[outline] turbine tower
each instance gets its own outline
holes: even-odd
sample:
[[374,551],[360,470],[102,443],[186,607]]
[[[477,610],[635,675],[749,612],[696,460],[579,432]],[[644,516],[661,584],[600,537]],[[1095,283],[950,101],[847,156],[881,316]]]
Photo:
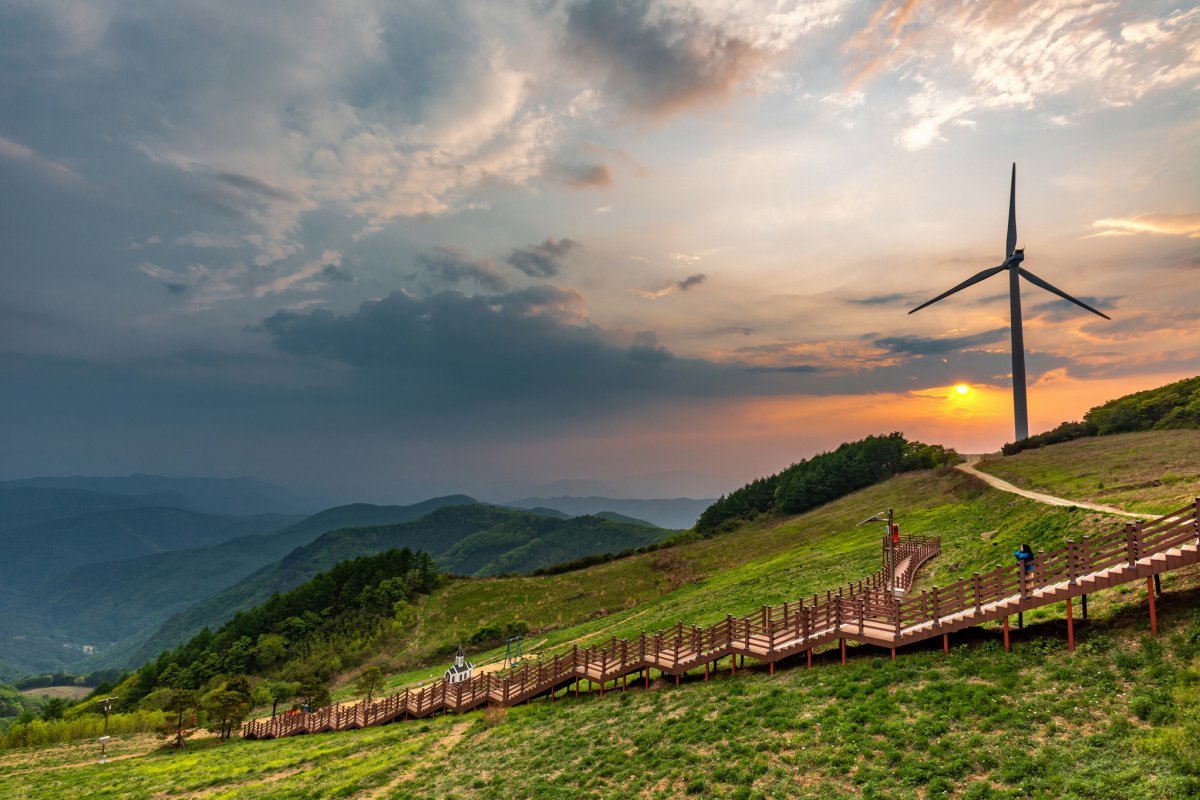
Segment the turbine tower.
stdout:
[[1009,272],[1010,310],[1010,324],[1012,347],[1012,374],[1016,441],[1028,437],[1028,422],[1025,366],[1019,276],[1024,276],[1029,282],[1106,319],[1110,319],[1108,316],[1057,288],[1020,266],[1024,258],[1024,249],[1016,249],[1017,238],[1015,208],[1015,177],[1016,167],[1015,162],[1012,167],[1012,174],[1005,260],[1001,265],[984,270],[956,286],[907,312],[911,314],[1005,270]]

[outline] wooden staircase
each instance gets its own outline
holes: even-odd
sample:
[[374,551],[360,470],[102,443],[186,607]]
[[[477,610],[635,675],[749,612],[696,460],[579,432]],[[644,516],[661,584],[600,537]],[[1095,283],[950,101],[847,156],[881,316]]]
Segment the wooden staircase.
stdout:
[[[1147,523],[1129,524],[1108,534],[1067,544],[1036,557],[1029,572],[1014,564],[902,598],[889,590],[883,569],[855,583],[778,606],[763,606],[758,612],[703,627],[679,623],[673,628],[630,640],[613,638],[605,644],[571,650],[506,672],[483,675],[455,685],[441,680],[368,703],[339,704],[310,713],[287,714],[243,724],[243,738],[258,739],[358,728],[423,717],[441,711],[465,712],[483,705],[511,706],[546,694],[553,703],[559,690],[585,680],[598,685],[602,696],[608,683],[626,688],[631,676],[648,686],[651,668],[676,677],[703,668],[706,681],[719,660],[729,656],[731,671],[748,656],[774,670],[776,661],[803,654],[811,661],[813,650],[838,641],[844,662],[846,641],[855,641],[893,649],[940,635],[948,648],[948,634],[989,621],[1004,620],[1007,644],[1007,620],[1012,614],[1067,600],[1069,635],[1074,646],[1070,599],[1106,588],[1143,579],[1200,562],[1200,498],[1191,505]],[[939,552],[939,539],[909,536],[897,545],[897,589],[908,590],[919,567]]]

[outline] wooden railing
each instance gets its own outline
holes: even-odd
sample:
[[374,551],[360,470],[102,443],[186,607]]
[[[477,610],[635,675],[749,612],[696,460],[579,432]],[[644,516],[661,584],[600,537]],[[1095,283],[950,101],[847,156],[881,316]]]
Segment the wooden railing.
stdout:
[[[440,680],[380,699],[244,723],[244,738],[269,738],[382,724],[403,717],[423,717],[440,710],[465,711],[486,704],[508,706],[545,694],[582,680],[598,683],[603,694],[605,684],[637,673],[646,680],[650,669],[677,676],[702,666],[706,671],[724,656],[750,657],[767,664],[835,641],[848,639],[894,646],[915,641],[1087,592],[1103,577],[1106,587],[1200,561],[1200,501],[1147,523],[1136,523],[1100,536],[1067,542],[1065,546],[1038,554],[1028,572],[1017,564],[980,573],[900,599],[888,590],[883,569],[859,581],[778,606],[764,606],[748,616],[727,618],[709,626],[679,624],[632,640],[611,638],[608,642],[553,655],[505,672],[485,674],[455,685]],[[910,589],[916,569],[939,552],[940,539],[908,536],[896,547],[897,588]]]

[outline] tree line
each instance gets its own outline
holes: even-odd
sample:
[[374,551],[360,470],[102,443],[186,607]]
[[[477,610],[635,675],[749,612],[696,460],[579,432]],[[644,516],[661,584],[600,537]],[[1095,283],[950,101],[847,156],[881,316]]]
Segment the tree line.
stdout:
[[708,534],[763,515],[801,513],[902,472],[945,466],[957,460],[957,453],[940,445],[930,445],[906,440],[900,431],[842,444],[832,452],[824,452],[795,464],[776,474],[755,480],[716,501],[702,513],[694,528],[698,533]]
[[[356,666],[377,649],[382,637],[403,634],[416,618],[410,603],[439,584],[439,572],[428,554],[403,548],[345,561],[288,592],[275,595],[256,608],[238,613],[215,632],[206,628],[181,645],[148,662],[115,685],[104,685],[75,712],[96,713],[98,698],[110,692],[119,698],[114,710],[122,714],[151,710],[163,714],[165,730],[175,746],[182,746],[190,731],[203,724],[224,739],[233,733],[252,707],[264,705],[315,709],[330,703],[328,684],[338,671]],[[364,690],[373,695],[382,685],[382,671],[369,667],[363,672]]]
[[1081,438],[1139,431],[1190,428],[1200,428],[1200,375],[1160,387],[1124,396],[1095,407],[1085,413],[1083,421],[1067,421],[1048,431],[1003,445],[1002,452],[1006,455],[1013,455],[1022,451]]

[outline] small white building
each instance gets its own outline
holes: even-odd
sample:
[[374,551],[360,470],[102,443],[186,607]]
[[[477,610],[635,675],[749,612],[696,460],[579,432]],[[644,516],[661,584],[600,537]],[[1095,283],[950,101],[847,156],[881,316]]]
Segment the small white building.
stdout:
[[444,680],[449,683],[454,684],[460,683],[469,680],[473,675],[473,665],[466,661],[461,646],[456,650],[455,663],[444,672]]

